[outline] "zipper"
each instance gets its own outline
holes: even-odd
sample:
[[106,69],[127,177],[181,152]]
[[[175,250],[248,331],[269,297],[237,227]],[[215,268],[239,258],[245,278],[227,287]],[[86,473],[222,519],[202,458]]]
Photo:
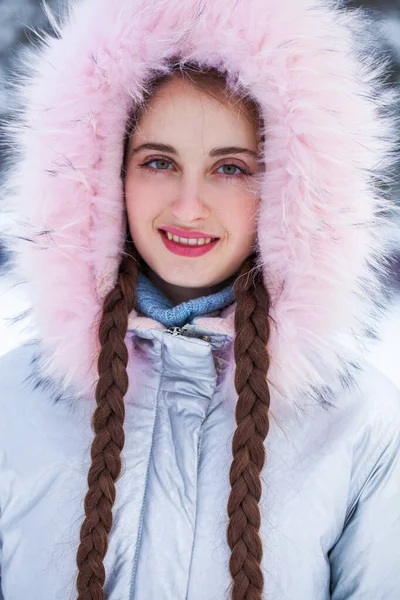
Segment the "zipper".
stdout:
[[176,326],[167,328],[165,331],[167,333],[174,336],[180,336],[195,337],[199,339],[203,340],[209,343],[212,339],[208,336],[195,336],[195,329],[193,325],[186,325],[182,327]]
[[182,331],[183,331],[183,329],[182,327],[174,326],[175,327],[170,327],[165,330],[166,332],[174,336],[180,336],[184,335]]

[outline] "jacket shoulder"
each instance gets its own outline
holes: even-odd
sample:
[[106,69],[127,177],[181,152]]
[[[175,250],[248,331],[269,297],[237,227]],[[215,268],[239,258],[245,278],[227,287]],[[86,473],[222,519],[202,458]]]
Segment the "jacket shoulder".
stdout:
[[400,391],[390,379],[372,365],[367,364],[358,374],[351,392],[345,395],[342,401],[337,406],[342,413],[341,426],[346,431],[348,440],[352,447],[352,482],[349,503],[348,518],[354,509],[363,490],[377,468],[384,468],[387,463],[399,460],[400,452]]
[[34,363],[34,354],[32,346],[28,344],[23,344],[0,357],[0,387],[1,391],[0,398],[0,403],[6,402],[9,397],[13,397],[19,392],[23,393],[29,386],[30,377],[33,371]]
[[6,403],[10,402],[14,402],[20,397],[26,400],[27,393],[30,396],[34,395],[45,396],[49,401],[56,402],[62,400],[72,400],[75,396],[78,397],[71,388],[64,388],[58,379],[44,376],[41,368],[42,358],[40,342],[36,340],[31,340],[21,345],[0,357],[0,407]]
[[392,381],[385,375],[371,364],[367,363],[361,371],[359,375],[355,380],[355,387],[353,391],[355,395],[355,401],[360,404],[360,410],[367,416],[366,422],[378,429],[377,433],[384,435],[392,431],[400,430],[400,391]]
[[57,388],[57,382],[44,378],[41,374],[39,366],[40,358],[40,351],[37,342],[30,341],[21,345],[0,357],[0,443],[2,447],[13,434],[14,428],[29,422],[32,416],[43,406],[51,406],[62,397]]
[[388,378],[372,367],[359,378],[357,400],[361,406],[359,426],[353,447],[352,484],[346,517],[342,533],[330,554],[331,576],[331,597],[335,600],[343,600],[350,597],[397,599],[400,586],[400,555],[397,550],[400,528],[400,392]]

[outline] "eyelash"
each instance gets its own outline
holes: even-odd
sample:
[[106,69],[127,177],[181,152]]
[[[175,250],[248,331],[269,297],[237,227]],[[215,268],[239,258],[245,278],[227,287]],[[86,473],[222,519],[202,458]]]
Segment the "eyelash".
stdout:
[[[157,169],[149,166],[152,162],[163,161],[169,164],[173,164],[169,160],[162,158],[152,158],[143,163],[137,165],[141,168],[147,169],[150,172],[155,175],[157,175],[165,171],[169,171],[171,169]],[[218,169],[225,166],[233,166],[240,170],[240,174],[232,174],[230,175],[222,173],[218,174],[227,179],[231,179],[234,177],[246,176],[250,176],[252,174],[248,170],[233,163],[226,163],[219,166]]]

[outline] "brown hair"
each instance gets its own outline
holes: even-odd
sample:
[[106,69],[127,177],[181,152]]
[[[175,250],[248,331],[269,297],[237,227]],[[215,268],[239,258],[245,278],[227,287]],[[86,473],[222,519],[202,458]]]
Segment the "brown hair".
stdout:
[[[259,533],[260,523],[261,472],[265,461],[265,449],[264,442],[269,430],[269,409],[270,399],[267,378],[269,363],[267,348],[269,336],[269,298],[257,261],[256,254],[252,254],[243,264],[234,283],[234,296],[236,301],[234,355],[236,365],[235,385],[238,396],[236,407],[237,427],[233,437],[232,448],[233,459],[230,471],[231,492],[229,497],[227,539],[231,552],[229,566],[232,577],[232,600],[261,600],[264,580],[261,568],[262,544]],[[115,483],[121,472],[121,454],[124,444],[124,397],[128,388],[127,362],[128,354],[124,339],[127,332],[129,314],[135,306],[135,294],[140,259],[128,234],[115,288],[105,297],[99,331],[101,349],[98,360],[99,377],[95,394],[97,406],[92,419],[94,437],[91,449],[91,465],[88,476],[88,490],[84,502],[85,518],[81,527],[79,548],[77,554],[78,575],[77,580],[78,600],[104,600],[105,571],[103,562],[108,546],[108,536],[112,526],[112,509],[115,499]],[[202,69],[192,66],[179,71],[180,77],[189,72],[192,83],[220,100],[219,92],[226,89],[226,78],[216,69]],[[259,115],[256,104],[250,98],[239,99],[252,118]],[[171,74],[154,80],[147,88],[148,99]],[[135,124],[144,104],[132,118],[127,137]]]

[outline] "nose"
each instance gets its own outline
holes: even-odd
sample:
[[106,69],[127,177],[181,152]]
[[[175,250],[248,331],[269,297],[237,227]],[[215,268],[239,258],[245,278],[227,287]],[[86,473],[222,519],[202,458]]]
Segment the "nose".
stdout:
[[170,207],[172,215],[182,224],[188,224],[208,218],[210,214],[210,210],[203,196],[199,182],[192,180],[182,181],[181,185],[177,191],[177,195]]

